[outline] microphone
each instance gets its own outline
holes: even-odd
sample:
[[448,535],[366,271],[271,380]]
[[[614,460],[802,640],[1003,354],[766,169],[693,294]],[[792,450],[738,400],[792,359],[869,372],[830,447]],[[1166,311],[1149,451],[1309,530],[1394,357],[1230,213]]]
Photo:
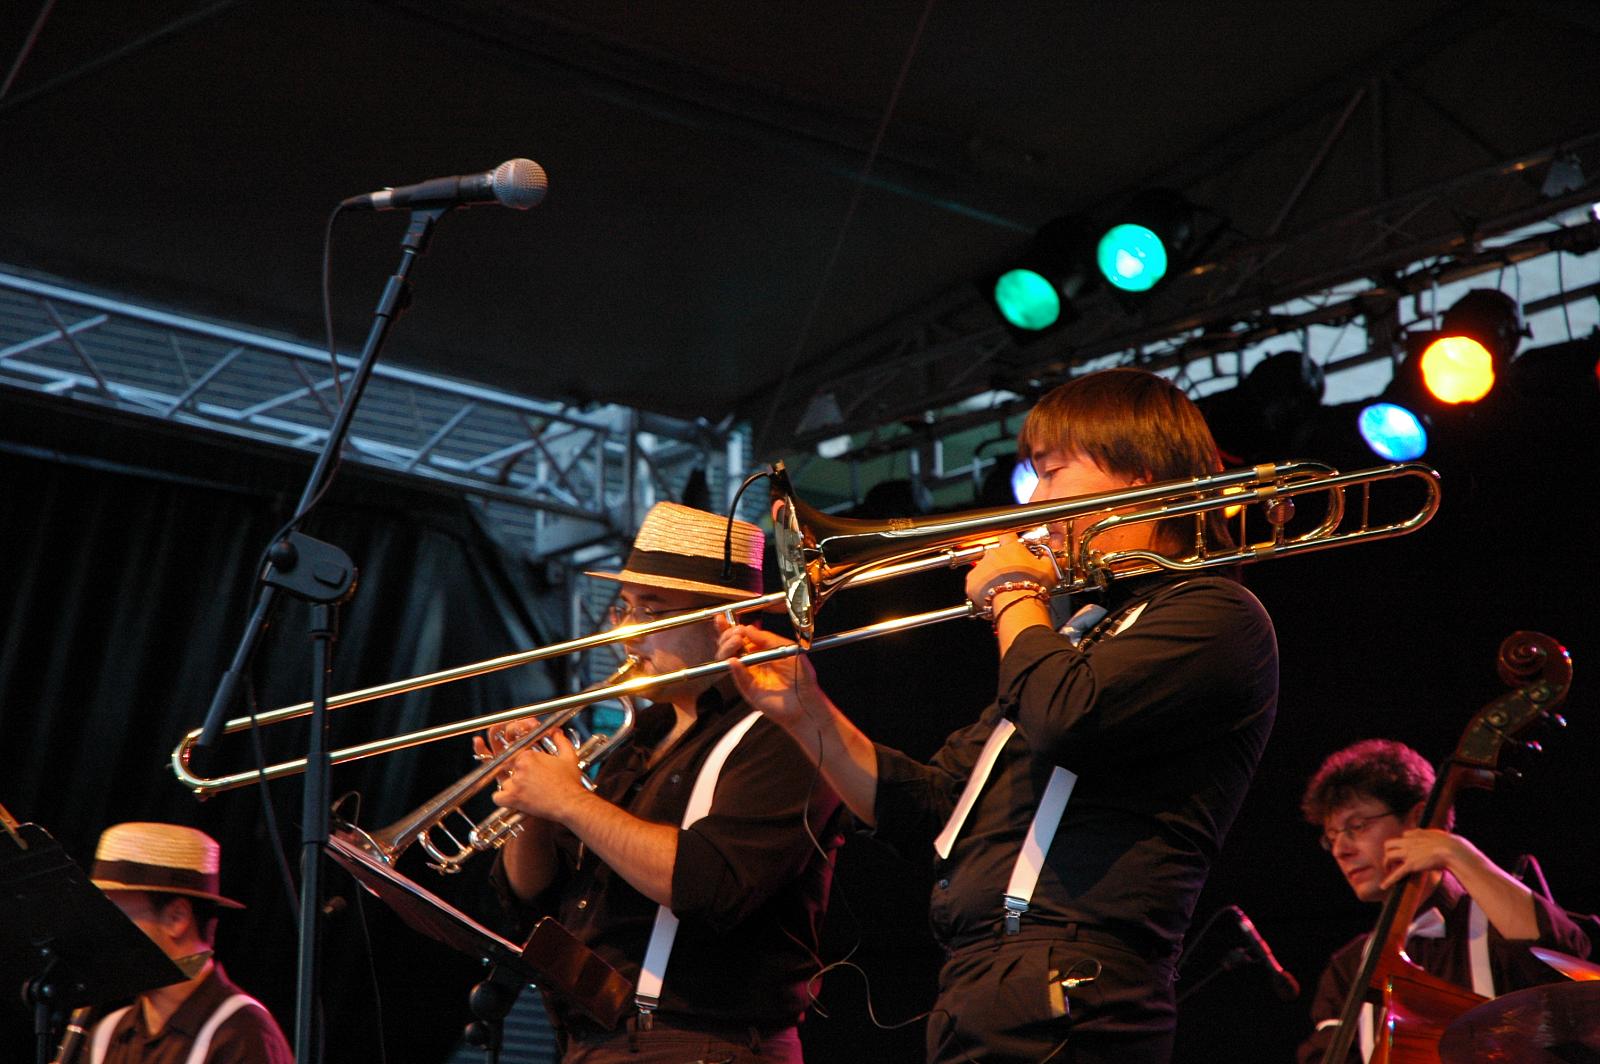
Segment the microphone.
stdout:
[[1247,939],[1247,949],[1254,959],[1268,969],[1270,979],[1275,995],[1281,1000],[1287,1001],[1296,999],[1300,994],[1300,987],[1294,976],[1281,966],[1268,945],[1249,918],[1239,907],[1229,905],[1228,909]]
[[510,159],[488,172],[439,178],[344,199],[341,206],[351,209],[391,210],[465,206],[492,201],[513,209],[525,210],[539,204],[547,193],[548,179],[544,169],[531,159]]

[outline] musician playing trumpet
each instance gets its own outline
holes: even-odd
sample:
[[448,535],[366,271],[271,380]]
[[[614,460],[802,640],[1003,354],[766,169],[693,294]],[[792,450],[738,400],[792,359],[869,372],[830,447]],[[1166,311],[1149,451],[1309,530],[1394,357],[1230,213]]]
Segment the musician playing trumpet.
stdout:
[[[999,696],[972,725],[953,733],[926,764],[866,738],[824,694],[804,659],[732,669],[743,696],[791,733],[857,818],[908,856],[936,856],[931,918],[948,953],[926,1035],[930,1062],[1164,1062],[1170,1058],[1175,1019],[1173,969],[1201,887],[1248,789],[1273,721],[1278,683],[1276,634],[1261,604],[1233,578],[1161,573],[1117,581],[1058,630],[1048,601],[1056,570],[1012,536],[1004,536],[967,577],[967,595],[991,619],[1001,656]],[[1086,375],[1055,388],[1028,414],[1018,448],[1039,475],[1034,501],[1098,494],[1158,481],[1208,475],[1222,468],[1217,448],[1197,407],[1169,381],[1143,371],[1119,369]],[[1192,552],[1197,530],[1192,516],[1172,524],[1128,523],[1107,536],[1102,546]],[[782,644],[773,634],[741,626],[723,635],[725,656]],[[1057,548],[1080,533],[1083,521],[1052,529]],[[1220,517],[1204,531],[1213,549],[1226,543]]]
[[[1396,741],[1370,738],[1330,755],[1309,782],[1301,805],[1306,821],[1322,830],[1321,841],[1356,896],[1365,902],[1381,902],[1393,886],[1414,873],[1428,877],[1422,911],[1407,930],[1406,957],[1428,972],[1487,998],[1562,979],[1562,975],[1529,952],[1529,947],[1540,946],[1580,958],[1589,955],[1589,940],[1564,910],[1496,865],[1467,839],[1451,831],[1419,827],[1435,777],[1434,768],[1416,751]],[[1299,1048],[1300,1064],[1320,1064],[1336,1030],[1368,936],[1363,934],[1334,953],[1319,982],[1311,1010],[1315,1031]],[[1349,1060],[1369,1060],[1374,1048],[1373,1008],[1366,1005]]]
[[[652,689],[656,702],[638,713],[631,742],[606,758],[593,793],[583,786],[574,749],[558,731],[556,756],[530,747],[512,759],[494,801],[527,815],[525,830],[504,847],[494,875],[509,900],[529,916],[552,915],[639,988],[638,1011],[615,1030],[601,1027],[549,997],[566,1064],[663,1064],[694,1060],[796,1064],[803,1059],[796,1025],[805,1010],[838,835],[833,824],[838,803],[783,730],[742,702],[730,679],[703,677]],[[763,533],[751,523],[733,521],[730,558],[724,562],[726,519],[666,501],[649,510],[622,571],[588,574],[621,583],[614,623],[635,625],[761,594]],[[720,616],[623,640],[640,676],[659,675],[713,660],[726,620]],[[510,726],[511,739],[536,725],[529,721]]]

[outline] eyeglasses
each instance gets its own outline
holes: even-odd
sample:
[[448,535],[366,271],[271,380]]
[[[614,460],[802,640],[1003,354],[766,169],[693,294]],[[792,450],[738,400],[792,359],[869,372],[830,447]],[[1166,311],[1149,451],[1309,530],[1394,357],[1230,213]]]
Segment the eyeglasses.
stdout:
[[1323,850],[1331,852],[1341,835],[1348,837],[1352,842],[1367,831],[1376,820],[1391,816],[1399,815],[1391,810],[1386,812],[1360,817],[1353,817],[1347,821],[1343,827],[1324,831],[1319,840]]
[[630,605],[623,603],[615,604],[609,607],[607,613],[608,622],[613,627],[634,623],[651,623],[663,618],[704,609],[719,604],[709,602],[691,606],[661,610],[638,604]]

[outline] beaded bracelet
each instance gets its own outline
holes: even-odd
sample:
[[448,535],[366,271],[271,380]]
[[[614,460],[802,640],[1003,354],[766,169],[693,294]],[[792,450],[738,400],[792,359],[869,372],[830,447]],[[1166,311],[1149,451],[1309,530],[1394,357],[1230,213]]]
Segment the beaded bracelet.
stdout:
[[1014,591],[1029,591],[1039,597],[1048,597],[1048,589],[1041,583],[1031,580],[1004,581],[993,586],[985,593],[984,602],[984,613],[992,611],[993,601],[997,594]]
[[1031,600],[1037,600],[1043,603],[1048,603],[1048,595],[1042,591],[1018,597],[1003,605],[991,618],[991,625],[997,631],[1001,619],[1006,612],[1021,602]]

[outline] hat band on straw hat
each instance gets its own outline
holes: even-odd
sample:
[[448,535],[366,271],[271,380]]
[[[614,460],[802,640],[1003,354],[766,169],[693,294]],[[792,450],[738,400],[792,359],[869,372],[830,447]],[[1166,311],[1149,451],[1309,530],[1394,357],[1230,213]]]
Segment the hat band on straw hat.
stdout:
[[230,906],[242,907],[239,903],[220,895],[220,876],[190,869],[125,860],[101,860],[94,861],[90,879],[103,889],[118,889],[176,893],[204,897]]
[[636,549],[629,554],[622,576],[626,578],[657,576],[712,585],[728,592],[758,595],[762,592],[762,571],[757,567],[733,561],[725,577],[723,559],[658,551]]

